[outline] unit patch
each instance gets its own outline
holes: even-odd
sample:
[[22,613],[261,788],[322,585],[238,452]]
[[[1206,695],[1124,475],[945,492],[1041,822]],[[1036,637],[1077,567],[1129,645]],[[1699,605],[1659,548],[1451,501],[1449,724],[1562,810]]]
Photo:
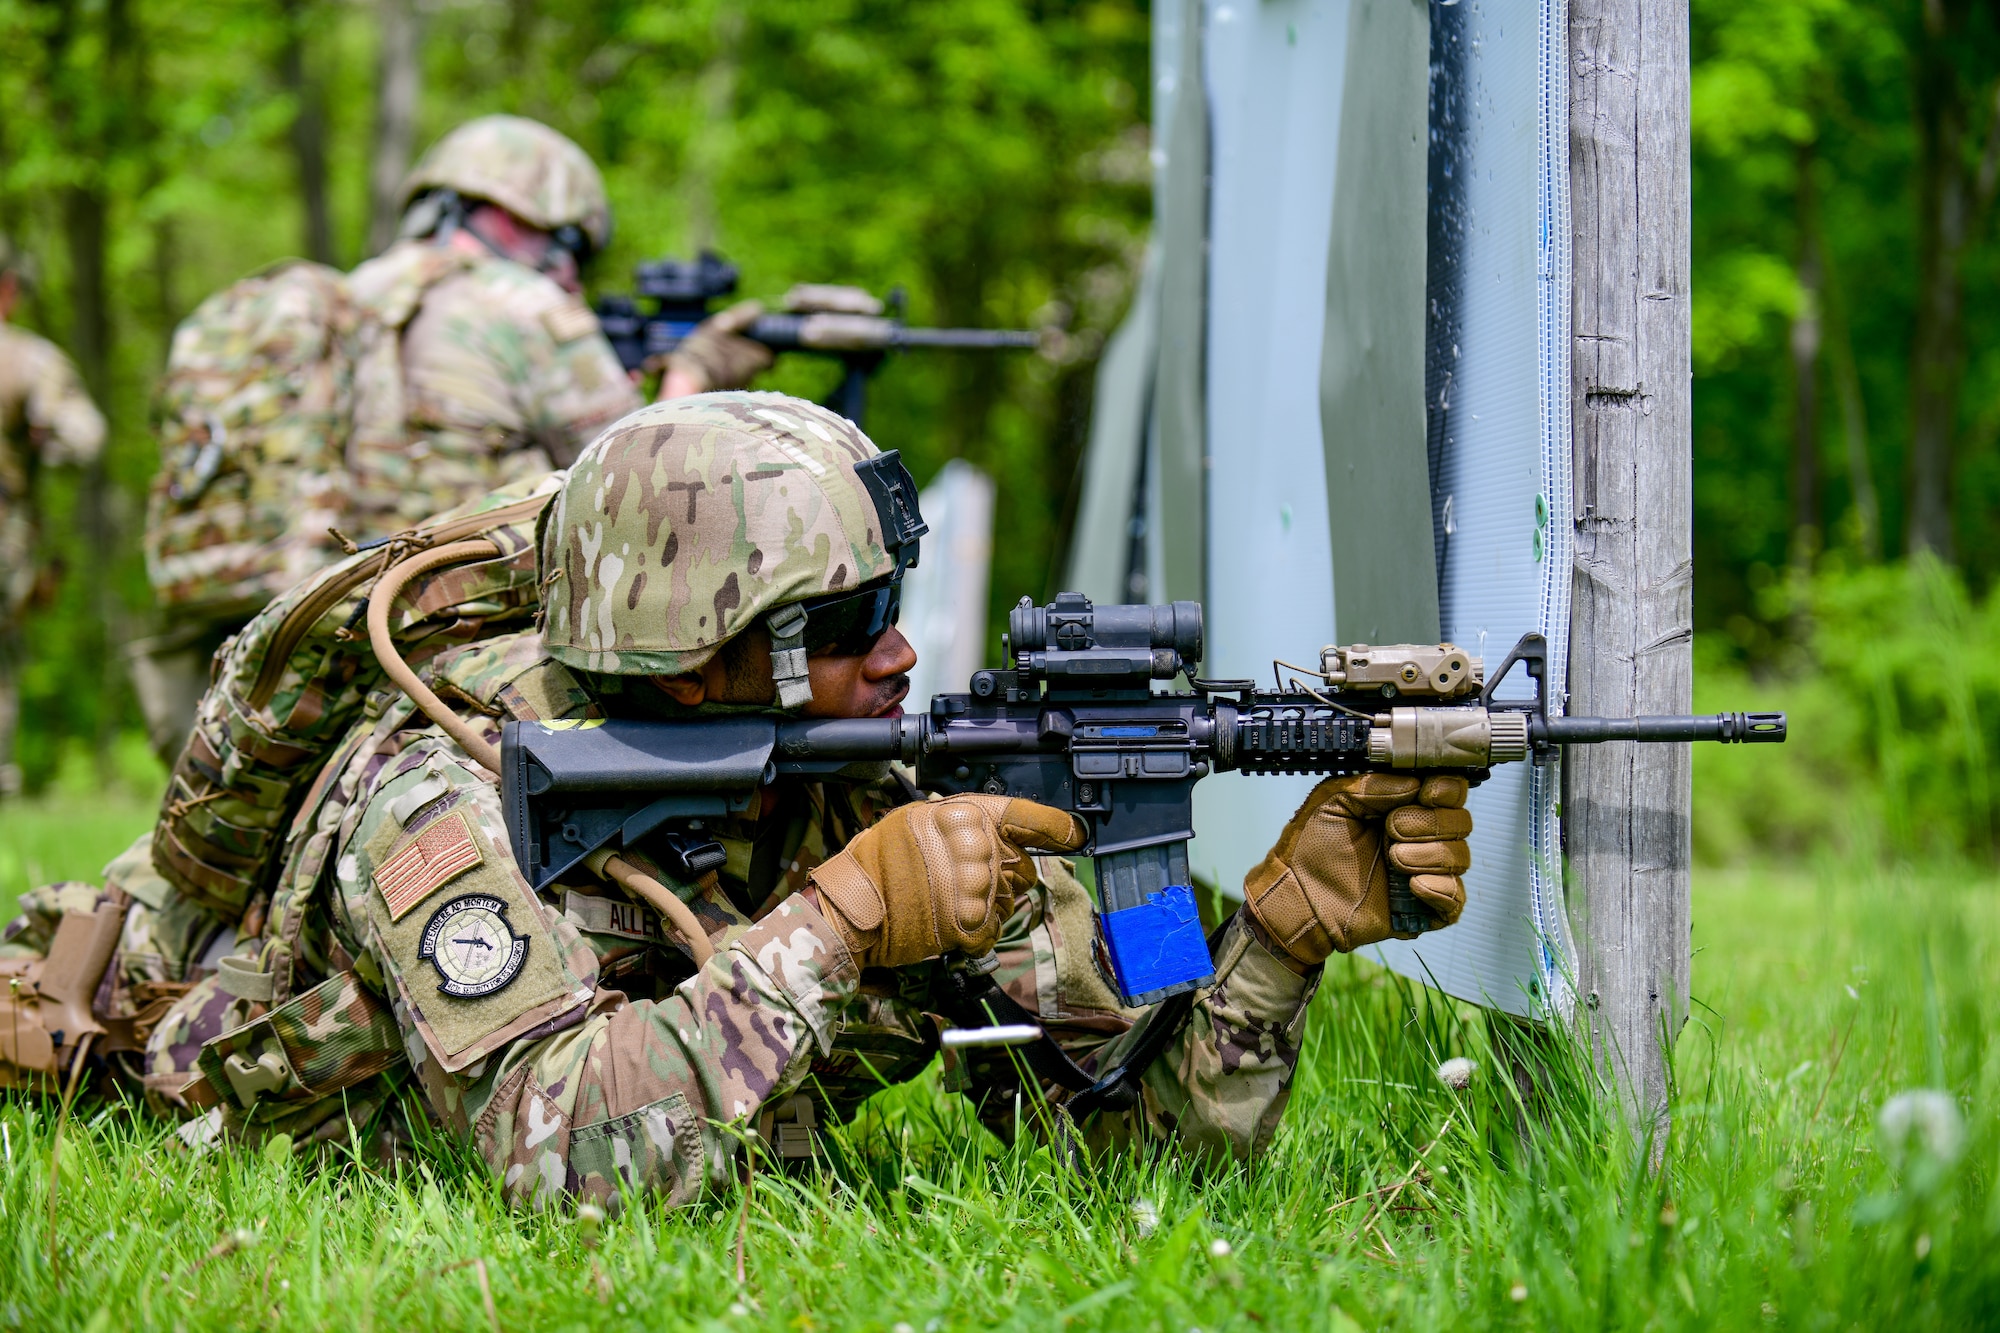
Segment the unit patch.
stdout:
[[465,812],[454,810],[435,820],[377,868],[374,877],[393,922],[401,919],[420,902],[459,874],[482,863],[483,857],[467,823]]
[[437,909],[423,929],[417,957],[430,962],[441,977],[437,990],[452,997],[474,999],[493,994],[507,987],[520,973],[527,958],[529,938],[513,934],[506,916],[507,904],[500,898],[484,894],[468,894],[450,900]]

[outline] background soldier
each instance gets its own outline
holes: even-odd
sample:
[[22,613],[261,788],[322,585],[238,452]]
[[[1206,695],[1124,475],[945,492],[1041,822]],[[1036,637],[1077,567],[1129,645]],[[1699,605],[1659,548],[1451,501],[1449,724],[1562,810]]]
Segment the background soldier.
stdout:
[[[317,489],[340,499],[339,513],[311,509],[298,541],[311,555],[288,566],[292,579],[340,555],[323,534],[331,523],[357,542],[394,534],[508,483],[568,465],[597,432],[644,401],[579,294],[581,271],[611,237],[611,211],[600,173],[581,147],[538,121],[491,115],[464,124],[437,141],[402,184],[402,238],[346,278],[346,296],[359,327],[352,410],[340,475]],[[155,574],[166,622],[158,636],[134,646],[134,681],[156,750],[171,764],[189,728],[215,649],[256,610],[234,590],[211,598],[179,577]],[[737,334],[762,308],[747,301],[704,322],[663,367],[663,397],[739,387],[772,363],[769,349]],[[202,540],[226,540],[247,517],[222,508]],[[218,357],[243,359],[242,338],[211,338]],[[305,514],[282,483],[251,488]],[[299,467],[285,450],[268,467]],[[386,338],[388,355],[367,354]]]
[[[400,290],[423,292],[403,334],[402,369],[406,438],[358,439],[349,452],[361,528],[367,536],[387,535],[515,480],[568,465],[601,429],[643,403],[580,294],[580,272],[610,240],[611,216],[602,177],[586,153],[566,137],[534,120],[488,115],[452,130],[425,154],[402,185],[402,240],[355,271],[350,282],[363,307],[386,307]],[[772,362],[769,349],[735,333],[762,309],[745,303],[708,322],[670,361],[661,389],[664,397],[742,386]]]
[[[293,828],[305,831],[292,863],[323,867],[302,879],[287,872],[257,954],[223,960],[217,978],[197,983],[151,1037],[147,1084],[157,1091],[186,1081],[204,1042],[229,1029],[186,1088],[201,1130],[347,1139],[349,1118],[366,1130],[407,1060],[428,1110],[488,1163],[515,1202],[544,1205],[572,1192],[615,1204],[620,1187],[655,1189],[679,1202],[728,1177],[745,1129],[787,1151],[810,1152],[812,1126],[930,1063],[942,955],[999,949],[1003,984],[1082,1063],[1110,1068],[1134,1024],[1092,959],[1091,901],[1064,861],[1032,853],[1076,848],[1083,832],[1065,811],[978,794],[926,801],[885,773],[875,786],[778,782],[747,815],[709,825],[729,855],[720,871],[681,883],[640,847],[624,855],[691,908],[706,940],[685,948],[653,912],[582,876],[538,895],[510,855],[490,753],[503,717],[550,720],[778,709],[819,717],[881,716],[900,708],[915,655],[894,625],[901,578],[916,544],[884,545],[892,530],[855,468],[878,452],[854,425],[822,408],[776,394],[720,394],[654,405],[625,419],[584,450],[543,522],[543,627],[447,650],[426,667],[467,745],[405,703],[362,724],[341,745]],[[1146,1077],[1141,1105],[1085,1124],[1097,1138],[1170,1135],[1215,1156],[1245,1158],[1267,1145],[1285,1105],[1306,1009],[1327,954],[1387,937],[1387,865],[1411,871],[1447,919],[1455,919],[1467,857],[1463,781],[1372,776],[1321,783],[1249,884],[1251,904],[1223,929],[1214,985]],[[1011,1132],[1016,1102],[969,1065],[951,1071],[1000,1131]]]
[[34,484],[42,465],[87,465],[97,459],[105,440],[105,421],[86,392],[72,363],[53,343],[7,322],[30,276],[28,261],[0,234],[0,797],[19,793],[22,775],[13,758],[19,708],[17,676],[21,649],[21,619],[36,581],[36,521]]

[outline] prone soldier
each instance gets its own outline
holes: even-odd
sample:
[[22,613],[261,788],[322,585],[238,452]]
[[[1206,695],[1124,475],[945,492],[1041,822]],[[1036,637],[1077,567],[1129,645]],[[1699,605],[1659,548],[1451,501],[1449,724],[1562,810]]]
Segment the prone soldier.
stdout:
[[105,421],[85,390],[72,363],[53,343],[8,322],[30,276],[30,265],[5,236],[0,234],[0,797],[19,792],[22,778],[12,755],[19,713],[18,684],[21,620],[37,580],[35,478],[42,466],[91,464],[101,452],[106,432]]
[[[1060,855],[1083,837],[1067,812],[984,794],[926,800],[886,768],[857,782],[780,781],[708,827],[725,855],[704,871],[645,841],[538,895],[509,852],[493,750],[504,718],[588,726],[598,718],[769,712],[828,718],[881,716],[901,708],[915,654],[895,626],[902,576],[917,554],[906,517],[883,509],[914,501],[914,485],[874,485],[890,459],[843,417],[783,395],[726,392],[655,404],[624,418],[581,453],[541,521],[539,627],[446,649],[405,698],[381,701],[339,744],[291,827],[285,873],[258,937],[181,995],[147,1042],[146,1087],[189,1112],[188,1139],[275,1135],[398,1144],[410,1103],[480,1155],[518,1205],[546,1206],[572,1193],[615,1204],[622,1190],[655,1190],[678,1203],[727,1178],[749,1131],[785,1154],[810,1154],[814,1125],[848,1117],[870,1092],[923,1071],[940,1047],[934,995],[952,961],[995,953],[1003,989],[1087,1069],[1113,1068],[1141,1032],[1096,961],[1089,896]],[[1137,1102],[1082,1118],[1089,1141],[1171,1137],[1205,1156],[1242,1159],[1266,1147],[1285,1108],[1307,1008],[1327,956],[1389,936],[1388,870],[1401,869],[1446,923],[1458,916],[1470,825],[1463,779],[1373,774],[1321,782],[1246,884],[1248,902],[1220,930],[1215,981],[1144,1073]],[[964,1060],[948,1072],[1001,1134],[1061,1088],[1010,1089],[1008,1062]]]

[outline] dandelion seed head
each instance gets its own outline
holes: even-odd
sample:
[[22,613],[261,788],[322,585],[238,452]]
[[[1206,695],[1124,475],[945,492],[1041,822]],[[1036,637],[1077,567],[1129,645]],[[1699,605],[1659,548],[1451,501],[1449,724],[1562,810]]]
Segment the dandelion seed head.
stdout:
[[1916,1154],[1922,1154],[1948,1166],[1956,1161],[1963,1147],[1964,1137],[1963,1119],[1955,1102],[1949,1094],[1935,1089],[1914,1089],[1891,1098],[1878,1113],[1877,1126],[1886,1154],[1892,1165],[1901,1168],[1906,1159]]
[[1476,1062],[1466,1057],[1455,1057],[1444,1061],[1436,1068],[1436,1076],[1443,1085],[1454,1090],[1462,1090],[1468,1087],[1478,1068]]

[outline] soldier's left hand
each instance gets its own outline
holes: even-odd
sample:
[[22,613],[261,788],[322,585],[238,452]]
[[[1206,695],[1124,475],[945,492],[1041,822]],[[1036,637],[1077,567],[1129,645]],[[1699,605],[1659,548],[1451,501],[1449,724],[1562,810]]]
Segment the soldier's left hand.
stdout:
[[746,387],[756,375],[770,368],[775,356],[769,347],[743,335],[765,311],[761,301],[742,301],[702,321],[666,358],[666,373],[661,392],[662,398]]
[[1461,777],[1369,773],[1328,779],[1319,784],[1295,814],[1266,858],[1245,877],[1245,908],[1277,946],[1301,964],[1317,965],[1335,951],[1346,952],[1390,937],[1389,876],[1391,869],[1409,875],[1411,890],[1446,926],[1458,920],[1465,900],[1461,875],[1470,865],[1471,814],[1463,809],[1468,783]]

